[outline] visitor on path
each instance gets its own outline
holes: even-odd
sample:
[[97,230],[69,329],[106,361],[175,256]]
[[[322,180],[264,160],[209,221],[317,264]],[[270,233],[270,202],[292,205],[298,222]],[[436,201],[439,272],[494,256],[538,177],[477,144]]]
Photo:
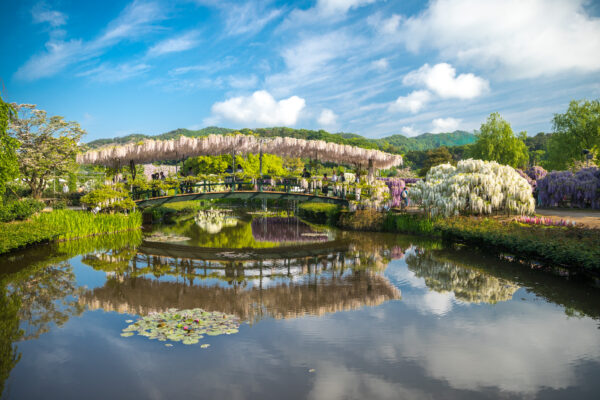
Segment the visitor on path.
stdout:
[[326,173],[325,173],[323,178],[322,191],[324,195],[327,195],[328,189],[328,177]]
[[307,171],[306,166],[303,170],[302,175],[303,178],[311,178],[311,176],[310,172]]
[[401,196],[403,208],[408,208],[409,204],[408,188],[407,190],[406,186],[401,193]]
[[63,187],[62,190],[64,194],[68,194],[69,193],[69,189],[66,183],[64,185],[63,183]]

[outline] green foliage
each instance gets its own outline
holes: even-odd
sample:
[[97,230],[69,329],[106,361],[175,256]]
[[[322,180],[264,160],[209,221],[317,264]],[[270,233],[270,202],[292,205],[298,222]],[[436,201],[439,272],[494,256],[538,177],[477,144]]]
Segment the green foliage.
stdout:
[[3,205],[0,204],[0,222],[8,222],[16,220],[25,220],[34,214],[40,211],[44,208],[44,203],[33,199],[25,199],[23,200],[17,201]]
[[385,218],[383,224],[383,230],[388,232],[401,233],[435,236],[440,233],[435,228],[435,224],[436,220],[421,214],[400,214],[388,213]]
[[5,192],[5,186],[7,182],[15,179],[18,175],[18,162],[16,150],[19,146],[19,142],[8,134],[9,121],[14,117],[14,110],[12,106],[5,102],[0,96],[0,202],[1,202]]
[[[184,162],[183,170],[187,172],[188,168],[192,168],[192,173],[196,175],[223,174],[227,168],[231,166],[231,155],[225,154],[217,156],[205,156],[191,157]],[[254,177],[259,176],[260,162],[259,155],[253,154],[249,154],[245,156],[236,155],[235,168],[239,165],[242,167],[244,175]],[[263,154],[263,174],[267,175],[282,176],[289,174],[283,166],[283,162],[282,158],[276,155],[267,154]]]
[[477,135],[477,141],[471,146],[470,153],[471,158],[489,161],[496,161],[501,164],[505,165],[509,165],[515,168],[522,168],[527,165],[529,156],[524,141],[526,137],[526,133],[522,132],[519,138],[515,136],[509,123],[502,118],[499,113],[492,113],[488,118],[486,122],[481,125],[480,131]]
[[449,163],[453,163],[453,158],[452,156],[446,147],[439,147],[439,148],[427,151],[427,154],[423,164],[423,166],[419,173],[420,175],[425,176],[430,168],[442,164]]
[[112,214],[94,214],[90,212],[66,210],[57,210],[50,213],[43,213],[37,216],[34,221],[47,227],[53,228],[62,232],[59,236],[59,239],[66,240],[101,234],[105,234],[137,229],[142,225],[142,217],[140,212],[133,212],[127,215],[118,213]]
[[600,100],[595,100],[591,101],[571,101],[568,110],[563,114],[555,114],[553,121],[554,133],[550,138],[548,145],[547,164],[547,169],[563,170],[569,167],[576,161],[585,161],[585,157],[581,151],[585,149],[589,150],[597,154],[600,150]]
[[437,221],[436,228],[441,230],[443,239],[452,242],[463,242],[473,245],[491,248],[515,254],[521,257],[554,264],[598,270],[600,266],[600,232],[596,229],[590,229],[555,227],[532,225],[525,226],[516,222],[505,223],[492,219],[455,218]]
[[309,221],[320,224],[336,225],[340,212],[340,208],[338,205],[327,203],[302,203],[298,208],[298,216]]
[[60,226],[46,226],[38,221],[34,220],[29,221],[8,223],[1,224],[2,234],[0,237],[0,254],[33,244],[51,241],[55,239],[62,234],[64,234],[64,228]]
[[13,104],[17,112],[15,117],[11,119],[9,127],[12,136],[20,142],[18,154],[19,169],[22,177],[31,189],[33,198],[40,198],[47,183],[55,176],[63,176],[77,169],[76,156],[79,149],[78,143],[85,132],[76,122],[66,122],[63,117],[57,116],[48,117],[45,111],[36,109],[33,105],[23,104],[19,105]]
[[92,191],[81,198],[81,203],[85,204],[93,208],[98,207],[105,211],[122,211],[134,209],[135,204],[129,196],[129,192],[122,185],[108,186],[104,185],[99,188]]
[[354,212],[347,212],[341,213],[338,219],[337,224],[340,228],[357,231],[382,231],[384,219],[385,218],[384,214],[371,209],[367,209],[365,210],[358,210]]

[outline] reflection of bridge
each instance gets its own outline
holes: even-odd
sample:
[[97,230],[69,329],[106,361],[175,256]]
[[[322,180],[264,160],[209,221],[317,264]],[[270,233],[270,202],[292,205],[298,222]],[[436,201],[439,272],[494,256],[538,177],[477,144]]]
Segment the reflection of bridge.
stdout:
[[91,309],[113,310],[122,313],[145,315],[151,312],[159,312],[171,308],[185,309],[200,308],[211,311],[218,311],[236,315],[243,320],[256,321],[266,316],[277,318],[293,318],[308,314],[317,315],[355,309],[365,306],[375,306],[390,300],[400,299],[400,292],[383,276],[366,271],[358,271],[346,275],[327,277],[313,276],[309,279],[298,282],[289,282],[265,288],[253,287],[252,288],[191,285],[179,282],[166,282],[143,278],[126,278],[121,281],[112,280],[103,287],[92,289],[79,296],[79,302]]
[[348,205],[348,201],[344,198],[307,193],[276,191],[239,190],[237,191],[214,191],[187,193],[153,197],[143,197],[136,201],[137,207],[144,207],[169,203],[185,201],[202,200],[225,199],[254,200],[261,200],[265,199],[270,200],[293,201],[302,202],[322,202],[343,205]]

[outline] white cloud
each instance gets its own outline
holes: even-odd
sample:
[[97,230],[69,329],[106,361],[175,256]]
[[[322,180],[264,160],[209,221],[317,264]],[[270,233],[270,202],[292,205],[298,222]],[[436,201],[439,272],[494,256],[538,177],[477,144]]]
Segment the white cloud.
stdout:
[[450,118],[437,118],[432,121],[432,133],[452,132],[458,129],[458,127],[461,123],[461,119],[457,119],[449,117]]
[[75,63],[83,61],[102,54],[111,46],[123,40],[132,40],[153,30],[153,23],[165,17],[165,10],[156,3],[135,0],[124,9],[116,19],[109,23],[103,34],[94,40],[86,42],[79,40],[64,41],[53,38],[46,43],[46,51],[34,55],[14,73],[16,78],[26,80],[34,80],[54,75],[66,67]]
[[386,58],[382,58],[372,62],[371,64],[373,67],[374,68],[380,71],[383,71],[388,69],[389,67],[389,62]]
[[66,24],[67,17],[64,13],[54,10],[49,9],[44,3],[37,3],[31,11],[34,23],[42,23],[47,22],[53,27],[57,27]]
[[418,133],[414,127],[415,126],[403,126],[401,129],[401,133],[406,136],[414,136],[418,135]]
[[392,34],[396,33],[400,24],[401,18],[401,16],[395,14],[390,17],[386,19],[382,20],[378,27],[378,29],[382,32],[386,34]]
[[489,85],[488,81],[471,73],[456,75],[456,71],[450,64],[444,63],[440,63],[430,67],[427,63],[418,69],[407,74],[403,79],[403,84],[407,85],[416,86],[423,85],[438,95],[443,98],[450,98],[469,99],[477,97],[489,90]]
[[104,63],[97,67],[79,74],[77,76],[88,76],[93,80],[99,82],[106,82],[110,83],[123,81],[142,74],[146,72],[150,69],[149,65],[142,63],[125,63],[117,65],[113,65],[108,63]]
[[349,10],[358,8],[375,2],[377,0],[318,0],[316,6],[317,11],[322,15],[327,16],[337,15],[342,14],[346,14]]
[[438,50],[444,58],[454,59],[462,63],[499,71],[510,77],[525,78],[537,77],[572,70],[592,72],[600,70],[600,58],[597,53],[600,46],[600,19],[587,14],[584,7],[588,2],[583,0],[437,0],[429,3],[429,7],[420,15],[410,18],[404,22],[401,30],[408,49],[416,52],[423,48],[433,48]]
[[179,36],[163,40],[150,48],[147,54],[151,56],[156,56],[169,53],[185,51],[197,46],[198,42],[197,37],[199,32],[193,31]]
[[266,10],[260,1],[256,3],[250,2],[236,5],[230,4],[223,8],[227,14],[227,34],[236,35],[251,33],[256,33],[260,31],[269,23],[282,15],[283,10],[279,9]]
[[396,99],[396,101],[391,104],[388,109],[391,112],[405,112],[409,111],[412,113],[416,113],[424,107],[426,103],[430,101],[432,97],[430,92],[426,90],[419,90],[411,92],[408,96],[401,96]]
[[230,76],[226,79],[231,87],[237,89],[250,89],[256,87],[258,84],[258,79],[256,75],[252,75],[248,76]]
[[305,106],[305,100],[296,96],[292,96],[286,99],[276,101],[271,94],[266,91],[262,90],[254,92],[251,96],[244,96],[234,97],[224,101],[215,103],[211,109],[215,120],[227,120],[247,126],[251,124],[257,125],[268,126],[282,125],[289,126],[296,124],[301,112]]
[[332,110],[328,109],[323,109],[317,121],[318,122],[320,126],[325,127],[327,128],[336,126],[337,122],[337,116]]

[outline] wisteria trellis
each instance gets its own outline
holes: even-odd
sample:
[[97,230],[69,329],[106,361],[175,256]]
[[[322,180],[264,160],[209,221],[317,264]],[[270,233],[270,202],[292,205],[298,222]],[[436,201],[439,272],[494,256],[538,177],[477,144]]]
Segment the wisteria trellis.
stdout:
[[382,151],[332,143],[319,140],[308,140],[285,137],[279,137],[266,139],[248,135],[209,135],[201,138],[180,137],[172,140],[146,140],[140,143],[130,143],[123,145],[105,147],[78,155],[77,162],[81,164],[95,164],[116,167],[128,165],[131,161],[138,163],[166,160],[179,160],[194,156],[227,154],[234,151],[238,154],[255,153],[261,152],[290,157],[307,157],[329,162],[344,164],[359,164],[365,166],[371,161],[374,168],[385,169],[395,166],[402,165],[402,157]]

